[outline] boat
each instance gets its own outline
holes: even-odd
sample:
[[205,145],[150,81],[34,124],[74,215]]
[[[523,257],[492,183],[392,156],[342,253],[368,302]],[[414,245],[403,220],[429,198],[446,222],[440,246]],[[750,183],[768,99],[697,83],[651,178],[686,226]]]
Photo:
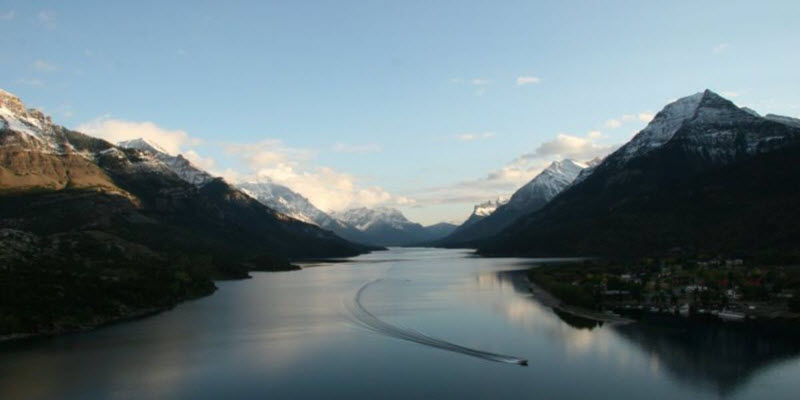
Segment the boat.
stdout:
[[743,313],[723,309],[723,310],[715,314],[724,321],[743,321],[747,316]]

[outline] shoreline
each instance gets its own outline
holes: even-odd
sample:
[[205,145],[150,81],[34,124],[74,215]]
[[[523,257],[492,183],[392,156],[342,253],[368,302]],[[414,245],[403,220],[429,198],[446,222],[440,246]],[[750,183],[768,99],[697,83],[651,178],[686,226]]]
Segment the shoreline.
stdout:
[[571,315],[577,317],[594,321],[618,325],[634,323],[637,321],[632,319],[593,311],[580,307],[567,305],[537,284],[533,282],[526,276],[525,280],[531,293],[542,305]]
[[32,340],[44,339],[75,334],[85,333],[105,327],[136,320],[159,314],[174,308],[180,304],[200,298],[212,295],[214,291],[204,296],[187,299],[180,302],[172,306],[143,309],[123,316],[115,317],[106,319],[95,324],[90,324],[73,329],[53,330],[44,332],[26,333],[15,333],[4,335],[0,335],[0,346],[11,343]]

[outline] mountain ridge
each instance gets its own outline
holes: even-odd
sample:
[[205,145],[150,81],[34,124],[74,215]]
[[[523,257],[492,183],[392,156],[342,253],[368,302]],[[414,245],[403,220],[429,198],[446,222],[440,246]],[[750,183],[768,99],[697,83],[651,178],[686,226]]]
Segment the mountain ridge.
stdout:
[[[796,199],[798,188],[790,183],[777,188],[772,176],[780,176],[792,183],[791,172],[797,169],[790,161],[798,150],[800,128],[758,116],[707,90],[699,98],[690,96],[677,102],[697,105],[690,112],[682,114],[676,129],[653,130],[650,125],[673,127],[674,114],[663,110],[631,141],[607,157],[584,179],[568,188],[540,210],[523,218],[480,245],[480,254],[509,254],[541,256],[595,255],[602,256],[625,256],[665,254],[672,250],[695,255],[704,252],[738,253],[760,256],[771,248],[764,244],[773,240],[773,251],[793,251],[788,238],[800,238],[795,229],[778,221],[773,223],[780,229],[765,230],[760,220],[774,221],[764,215],[769,209],[786,221],[798,221],[797,213],[784,202],[776,205],[768,193],[781,193],[782,198]],[[755,192],[742,192],[743,182]],[[746,227],[757,233],[748,235],[742,227]],[[751,172],[741,169],[744,164],[751,166]],[[667,135],[651,135],[654,130]],[[741,220],[741,228],[731,222]]]
[[448,247],[474,247],[476,241],[489,237],[499,232],[511,224],[518,218],[526,214],[538,210],[572,183],[589,165],[568,159],[554,161],[546,168],[530,181],[521,187],[503,204],[498,204],[495,210],[483,217],[472,216],[449,235],[433,243],[435,246]]

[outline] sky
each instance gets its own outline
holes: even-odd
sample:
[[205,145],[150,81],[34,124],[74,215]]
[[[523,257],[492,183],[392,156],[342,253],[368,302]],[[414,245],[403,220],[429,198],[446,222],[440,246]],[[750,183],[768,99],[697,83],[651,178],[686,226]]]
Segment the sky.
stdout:
[[389,206],[398,208],[410,219],[424,224],[464,221],[476,203],[510,195],[554,160],[569,158],[584,161],[607,154],[631,138],[668,102],[709,88],[738,104],[762,112],[800,117],[800,3],[796,1],[482,1],[133,1],[0,1],[0,87],[19,96],[28,106],[45,110],[58,123],[114,142],[143,136],[231,182],[269,179],[290,187],[327,212],[358,206]]

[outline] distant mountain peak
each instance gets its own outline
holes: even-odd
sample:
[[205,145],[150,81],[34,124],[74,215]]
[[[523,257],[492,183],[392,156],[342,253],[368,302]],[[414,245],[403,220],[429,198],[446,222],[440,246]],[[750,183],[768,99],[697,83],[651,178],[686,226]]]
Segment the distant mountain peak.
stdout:
[[334,230],[339,227],[336,221],[326,213],[322,211],[312,204],[307,198],[285,186],[275,183],[268,178],[258,180],[251,180],[239,183],[236,186],[250,196],[267,206],[281,213],[296,219],[328,229]]
[[133,140],[122,141],[117,143],[118,146],[126,148],[139,150],[144,151],[148,151],[152,153],[161,153],[167,155],[172,155],[162,147],[155,143],[155,142],[145,138],[131,139]]
[[750,122],[761,117],[751,110],[739,108],[731,101],[706,88],[705,92],[700,92],[682,98],[670,103],[657,113],[653,120],[630,141],[619,149],[612,157],[616,162],[624,162],[644,154],[663,145],[672,139],[678,131],[685,126],[696,123],[703,124],[709,123],[730,125],[742,122]]
[[27,110],[24,104],[20,99],[20,98],[13,94],[4,90],[0,89],[0,107],[8,109],[11,112],[15,114],[25,114]]
[[341,221],[354,227],[359,230],[364,231],[378,224],[384,224],[397,229],[405,229],[407,225],[415,224],[411,222],[398,210],[393,208],[381,206],[371,208],[363,207],[352,208],[341,212],[334,213],[333,216]]
[[0,129],[6,129],[20,133],[44,143],[48,146],[58,150],[59,146],[51,139],[53,126],[51,118],[40,110],[34,109],[27,109],[24,103],[15,95],[0,88]]
[[156,159],[165,165],[181,179],[198,187],[203,186],[211,181],[215,179],[215,177],[191,163],[188,159],[180,155],[174,156],[153,141],[143,138],[139,138],[130,140],[118,142],[117,146],[124,148],[133,149],[151,154]]
[[541,172],[545,173],[558,175],[569,174],[575,170],[579,170],[589,167],[586,163],[579,162],[571,159],[562,159],[564,160],[554,161],[546,168]]
[[539,174],[512,195],[507,204],[510,208],[519,208],[526,207],[536,197],[540,197],[546,202],[553,198],[572,182],[581,172],[589,166],[587,164],[568,159],[553,162]]
[[669,141],[672,137],[680,128],[685,121],[693,117],[704,97],[713,94],[709,89],[704,92],[699,92],[692,95],[681,98],[667,105],[660,111],[656,115],[650,123],[643,129],[627,144],[620,149],[620,153],[625,160],[629,159],[658,147]]

